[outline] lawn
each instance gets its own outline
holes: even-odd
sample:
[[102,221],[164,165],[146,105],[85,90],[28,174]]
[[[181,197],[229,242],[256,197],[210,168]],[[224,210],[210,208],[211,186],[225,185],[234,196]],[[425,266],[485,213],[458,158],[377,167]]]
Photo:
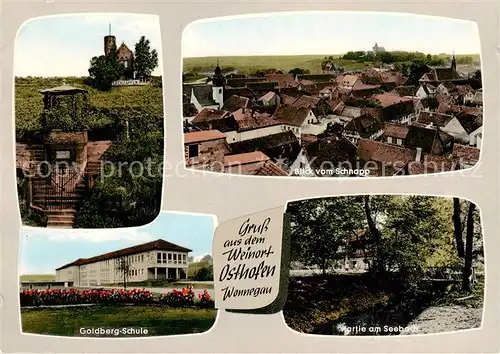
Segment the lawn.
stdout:
[[155,116],[162,116],[163,112],[163,103],[162,88],[151,85],[139,86],[130,86],[116,87],[106,92],[99,91],[90,86],[86,85],[84,78],[74,77],[60,77],[50,78],[28,77],[26,78],[16,78],[15,83],[15,106],[16,130],[38,131],[41,128],[39,119],[43,109],[43,96],[39,91],[44,89],[62,85],[64,80],[68,86],[69,85],[88,90],[89,104],[96,107],[103,108],[134,107],[140,108]]
[[148,329],[148,335],[175,335],[205,332],[211,328],[215,322],[217,311],[211,310],[182,308],[177,309],[160,306],[91,306],[85,307],[49,308],[24,309],[21,310],[23,332],[49,335],[74,336],[83,327],[97,327],[118,328],[131,327]]

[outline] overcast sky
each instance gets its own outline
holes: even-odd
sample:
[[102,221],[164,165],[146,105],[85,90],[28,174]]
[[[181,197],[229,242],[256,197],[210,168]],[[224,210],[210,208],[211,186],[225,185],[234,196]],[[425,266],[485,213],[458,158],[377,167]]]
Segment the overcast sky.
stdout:
[[23,24],[18,33],[15,43],[14,72],[15,76],[40,76],[44,77],[57,76],[87,76],[91,57],[104,54],[104,36],[109,33],[109,23],[118,47],[123,42],[133,51],[142,34],[150,41],[151,48],[157,50],[159,54],[159,66],[154,70],[153,75],[162,75],[161,37],[159,17],[155,15],[111,14],[95,14],[52,16],[36,18]]
[[98,229],[90,230],[80,229],[62,230],[46,228],[22,227],[20,237],[20,275],[31,274],[55,274],[55,269],[80,258],[86,258],[159,239],[162,239],[193,250],[188,256],[199,257],[212,253],[212,241],[215,225],[213,217],[208,215],[162,212],[154,222],[147,226],[136,228],[110,229]]
[[358,50],[371,50],[375,42],[389,50],[417,51],[434,54],[442,53],[471,54],[480,53],[479,33],[476,23],[467,21],[427,16],[384,14],[385,13],[311,12],[309,13],[288,13],[251,16],[195,22],[187,26],[183,34],[183,57],[192,57],[238,55],[337,54]]

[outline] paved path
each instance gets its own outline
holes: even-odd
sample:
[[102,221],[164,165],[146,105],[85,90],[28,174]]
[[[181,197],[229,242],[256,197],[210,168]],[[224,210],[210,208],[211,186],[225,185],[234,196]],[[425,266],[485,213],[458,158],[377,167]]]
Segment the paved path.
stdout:
[[469,308],[455,305],[451,306],[438,306],[428,308],[407,325],[407,327],[415,326],[418,328],[418,332],[401,332],[402,335],[440,333],[461,330],[479,328],[481,324],[483,308]]

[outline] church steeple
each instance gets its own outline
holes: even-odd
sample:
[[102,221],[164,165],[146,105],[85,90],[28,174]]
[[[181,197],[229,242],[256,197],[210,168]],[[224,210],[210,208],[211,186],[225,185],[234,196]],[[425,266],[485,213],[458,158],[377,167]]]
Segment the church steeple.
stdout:
[[456,60],[454,52],[453,52],[452,56],[451,65],[451,69],[456,71]]
[[219,60],[217,57],[217,64],[214,71],[214,76],[212,80],[213,86],[219,87],[223,87],[225,82],[225,79],[222,73],[222,71],[219,65]]
[[223,93],[225,82],[225,78],[219,65],[219,60],[217,57],[217,64],[214,71],[214,75],[212,79],[212,96],[214,101],[219,105],[219,109],[221,109],[223,104],[223,99],[224,95]]

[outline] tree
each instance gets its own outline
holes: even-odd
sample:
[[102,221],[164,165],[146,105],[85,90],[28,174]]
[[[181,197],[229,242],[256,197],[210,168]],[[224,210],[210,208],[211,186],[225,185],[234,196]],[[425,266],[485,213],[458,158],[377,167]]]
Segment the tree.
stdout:
[[359,206],[353,202],[353,198],[341,197],[337,198],[327,198],[297,201],[289,204],[287,211],[290,215],[292,239],[296,241],[292,243],[291,256],[292,261],[299,261],[309,265],[318,265],[324,274],[338,261],[344,257],[348,240],[364,228]]
[[89,70],[89,75],[93,86],[98,89],[103,91],[108,90],[112,87],[112,82],[119,79],[122,75],[124,71],[123,66],[119,63],[117,59],[117,55],[116,46],[113,46],[110,51],[109,56],[102,55],[98,57],[92,57]]
[[155,49],[151,50],[150,45],[150,41],[143,36],[141,36],[140,41],[136,43],[135,48],[134,64],[134,68],[137,73],[138,77],[149,77],[153,71],[158,65],[158,55]]
[[482,88],[482,79],[481,70],[478,70],[474,72],[468,80],[468,84],[474,89],[476,90]]
[[427,64],[423,61],[412,61],[407,70],[408,78],[407,85],[418,85],[419,81],[420,78],[429,71],[429,68]]
[[133,269],[132,267],[130,258],[126,256],[122,256],[124,257],[121,257],[116,260],[115,269],[122,280],[123,278],[124,289],[126,290],[128,278],[129,278],[130,274]]
[[298,68],[294,68],[288,72],[288,74],[292,74],[295,78],[298,75],[304,74],[308,74],[310,70]]
[[[471,285],[470,280],[472,272],[472,267],[475,253],[480,255],[482,252],[482,235],[480,222],[478,213],[476,213],[476,207],[474,203],[466,201],[461,201],[454,197],[454,209],[453,218],[454,230],[457,254],[462,261],[463,266],[462,277],[462,291],[471,291]],[[480,245],[474,245],[479,238],[480,242]],[[463,240],[464,234],[465,230],[465,244]],[[477,252],[473,252],[476,247]]]
[[194,280],[199,281],[213,281],[213,268],[211,265],[207,265],[202,267],[197,270],[194,276]]
[[211,265],[213,263],[212,258],[213,257],[209,255],[205,255],[200,261],[202,263],[210,264]]

